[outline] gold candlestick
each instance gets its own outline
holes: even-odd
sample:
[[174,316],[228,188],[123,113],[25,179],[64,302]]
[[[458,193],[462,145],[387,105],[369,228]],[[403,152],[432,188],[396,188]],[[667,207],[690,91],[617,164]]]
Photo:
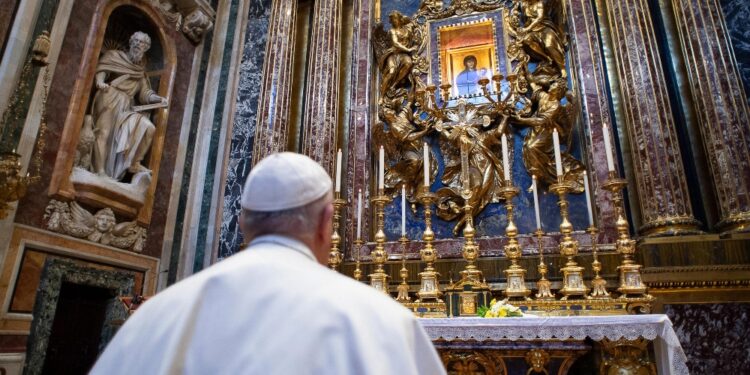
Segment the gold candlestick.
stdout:
[[342,260],[342,255],[339,249],[341,238],[338,232],[340,220],[340,210],[346,203],[345,199],[341,199],[341,193],[336,191],[333,203],[334,208],[333,221],[333,232],[331,238],[331,250],[330,250],[328,263],[331,269],[338,271],[338,268]]
[[591,283],[592,287],[590,298],[599,299],[607,299],[611,298],[609,292],[607,292],[606,287],[607,282],[604,278],[600,277],[601,264],[598,260],[597,251],[598,251],[597,240],[598,229],[592,225],[587,230],[591,238],[593,259],[592,266],[595,276]]
[[404,235],[399,239],[402,249],[402,266],[400,270],[401,284],[397,288],[398,293],[396,299],[397,301],[402,303],[406,302],[410,302],[410,298],[408,294],[409,290],[409,286],[407,282],[408,276],[409,275],[408,270],[406,267],[406,249],[409,242],[408,238]]
[[559,291],[563,295],[562,300],[566,300],[572,296],[585,296],[588,290],[583,281],[583,267],[578,266],[574,258],[577,255],[579,243],[571,235],[573,227],[569,220],[568,203],[566,196],[567,192],[571,190],[571,185],[563,180],[562,176],[558,176],[558,182],[549,187],[551,191],[558,195],[560,210],[562,221],[560,225],[560,231],[562,235],[559,245],[561,255],[567,257],[567,261],[565,265],[561,270],[563,273],[563,288]]
[[544,233],[540,227],[533,233],[536,235],[539,249],[540,262],[538,266],[538,270],[540,274],[540,278],[537,282],[537,287],[538,291],[535,296],[537,300],[554,300],[554,295],[551,291],[551,282],[545,278],[548,270],[544,260],[543,247],[542,238]]
[[419,273],[420,279],[420,288],[417,294],[419,298],[418,302],[443,302],[440,298],[442,294],[438,281],[438,274],[433,267],[433,263],[436,259],[437,255],[433,246],[434,234],[431,228],[431,206],[435,201],[437,197],[434,193],[430,192],[428,187],[423,186],[418,197],[424,206],[425,224],[425,228],[422,239],[426,243],[420,251],[421,260],[426,263],[424,270]]
[[463,257],[467,262],[464,270],[460,272],[463,280],[478,284],[481,284],[482,276],[481,271],[477,269],[475,263],[479,255],[479,247],[474,240],[475,231],[473,227],[472,206],[468,203],[472,195],[471,189],[465,187],[462,191],[462,196],[465,201],[464,209],[465,213],[465,226],[463,231],[464,241],[462,252]]
[[362,238],[358,238],[354,241],[354,245],[356,249],[355,260],[355,269],[353,273],[353,278],[358,281],[361,280],[362,275],[362,271],[360,267],[360,256],[361,248],[364,242],[360,239]]
[[619,178],[615,172],[611,170],[607,179],[602,187],[612,193],[612,198],[615,204],[616,214],[616,228],[618,232],[618,238],[616,242],[616,246],[617,252],[621,254],[623,259],[621,265],[617,267],[619,272],[620,284],[617,291],[621,293],[621,298],[625,298],[629,295],[650,297],[647,293],[647,287],[643,284],[640,272],[641,266],[635,263],[632,258],[636,250],[635,241],[629,238],[629,226],[624,214],[624,206],[622,194],[622,190],[628,183],[624,180]]
[[525,276],[526,270],[519,266],[517,263],[522,254],[521,248],[516,238],[518,231],[513,220],[513,198],[519,193],[519,189],[512,185],[512,181],[506,180],[505,186],[501,189],[500,193],[505,198],[508,221],[506,229],[506,235],[508,238],[508,242],[504,247],[504,251],[507,258],[511,261],[511,266],[503,271],[506,275],[507,283],[506,289],[502,293],[509,298],[520,297],[526,299],[531,292],[525,285]]
[[372,286],[376,289],[388,294],[388,276],[384,271],[383,266],[387,259],[387,255],[384,246],[386,239],[384,231],[384,206],[390,199],[384,193],[382,189],[378,189],[378,196],[374,197],[372,200],[376,208],[377,222],[377,231],[375,235],[375,248],[371,253],[371,258],[376,267],[375,272],[369,275]]

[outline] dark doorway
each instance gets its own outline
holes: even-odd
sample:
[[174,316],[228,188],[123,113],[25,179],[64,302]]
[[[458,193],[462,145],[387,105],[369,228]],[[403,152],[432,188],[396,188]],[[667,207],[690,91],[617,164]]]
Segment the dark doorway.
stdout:
[[86,374],[92,367],[99,353],[102,331],[108,306],[113,298],[113,291],[103,288],[63,282],[62,284],[53,322],[42,374]]

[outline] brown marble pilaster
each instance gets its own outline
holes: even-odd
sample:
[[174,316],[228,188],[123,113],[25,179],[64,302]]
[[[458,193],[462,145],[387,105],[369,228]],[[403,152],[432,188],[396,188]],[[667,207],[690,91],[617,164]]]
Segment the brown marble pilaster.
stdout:
[[268,35],[261,87],[252,159],[254,165],[266,156],[286,149],[288,134],[287,130],[290,122],[290,110],[292,67],[294,52],[295,21],[297,10],[297,1],[281,0],[273,0]]
[[680,44],[687,68],[688,77],[711,175],[718,200],[720,219],[718,226],[728,230],[746,229],[750,228],[750,113],[720,6],[717,0],[672,0],[672,6],[680,39]]
[[586,112],[581,115],[584,125],[585,141],[589,149],[587,164],[591,175],[592,189],[596,192],[594,208],[597,213],[600,242],[609,243],[616,237],[614,207],[610,194],[601,188],[608,175],[604,145],[603,125],[613,126],[611,115],[612,108],[608,100],[609,93],[605,78],[604,61],[601,51],[595,11],[592,0],[571,0],[565,2],[568,28],[570,38],[571,68],[574,72],[576,88]]
[[636,177],[635,183],[640,201],[642,222],[639,232],[643,235],[672,235],[696,232],[699,223],[694,219],[687,183],[665,81],[648,4],[645,0],[606,0],[606,15],[610,28],[626,123],[632,150],[633,167]]
[[314,2],[314,12],[309,50],[309,59],[305,100],[306,101],[303,122],[302,152],[318,162],[333,176],[335,165],[335,149],[337,141],[339,90],[339,55],[341,48],[341,26],[342,0],[319,0]]
[[[370,102],[373,80],[370,67],[374,60],[372,55],[371,38],[371,31],[373,27],[373,4],[371,0],[355,0],[353,14],[358,15],[354,23],[352,47],[351,91],[348,136],[348,153],[346,173],[344,178],[346,191],[352,208],[346,211],[345,227],[346,231],[345,257],[350,260],[354,259],[353,244],[356,234],[356,211],[358,190],[362,190],[363,196],[362,239],[368,241],[370,231],[370,220],[369,187],[371,162],[370,127],[372,113],[370,109]],[[368,250],[363,249],[363,254],[369,254]]]

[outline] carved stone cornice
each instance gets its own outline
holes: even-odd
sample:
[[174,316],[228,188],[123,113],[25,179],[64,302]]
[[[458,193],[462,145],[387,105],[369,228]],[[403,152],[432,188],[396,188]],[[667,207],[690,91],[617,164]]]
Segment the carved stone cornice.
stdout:
[[209,4],[206,0],[151,0],[151,4],[160,11],[163,16],[170,22],[175,23],[176,28],[184,33],[186,37],[196,44],[200,43],[204,35],[213,28],[216,16],[215,10]]
[[726,265],[689,266],[677,267],[656,267],[646,268],[642,271],[644,282],[650,289],[725,289],[729,288],[734,289],[738,288],[745,289],[750,288],[750,265],[744,264],[730,264]]
[[649,290],[660,289],[714,289],[737,288],[750,288],[750,280],[721,280],[719,281],[670,281],[646,282],[645,284],[648,286]]
[[424,19],[440,19],[469,14],[475,12],[483,12],[497,9],[511,1],[505,0],[452,0],[449,5],[445,6],[443,1],[437,0],[423,0],[415,17],[417,20]]

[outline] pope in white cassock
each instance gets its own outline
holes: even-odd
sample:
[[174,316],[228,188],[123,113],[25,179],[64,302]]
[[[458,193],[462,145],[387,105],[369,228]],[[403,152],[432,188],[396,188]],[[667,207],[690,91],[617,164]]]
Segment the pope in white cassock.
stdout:
[[167,289],[148,301],[131,316],[110,343],[92,370],[92,374],[342,374],[365,375],[412,374],[437,375],[446,373],[431,342],[412,314],[386,295],[326,267],[332,230],[332,182],[325,170],[308,157],[292,153],[281,153],[269,156],[254,167],[245,184],[241,204],[240,226],[250,245],[243,251]]

